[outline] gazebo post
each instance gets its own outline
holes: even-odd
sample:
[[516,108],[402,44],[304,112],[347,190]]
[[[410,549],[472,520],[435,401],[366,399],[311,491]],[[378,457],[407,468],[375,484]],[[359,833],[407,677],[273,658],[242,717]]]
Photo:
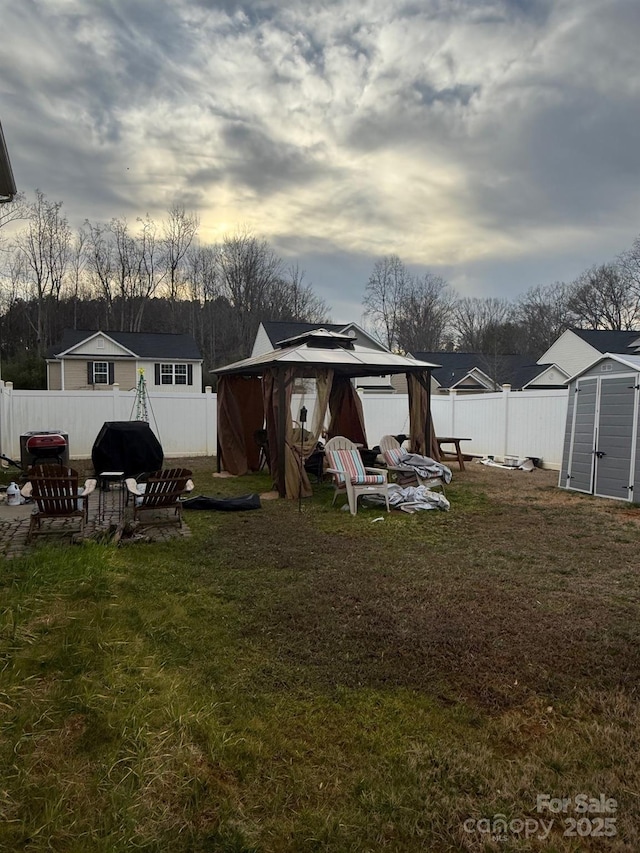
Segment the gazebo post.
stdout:
[[427,415],[425,429],[425,441],[426,455],[431,456],[433,449],[431,446],[432,424],[431,399],[431,370],[427,368],[426,375],[426,385],[427,407]]
[[280,499],[286,497],[286,460],[285,456],[286,436],[286,430],[287,420],[285,411],[286,401],[285,375],[283,370],[279,369],[275,372],[278,391],[278,412],[277,435],[278,457],[278,481],[277,486]]

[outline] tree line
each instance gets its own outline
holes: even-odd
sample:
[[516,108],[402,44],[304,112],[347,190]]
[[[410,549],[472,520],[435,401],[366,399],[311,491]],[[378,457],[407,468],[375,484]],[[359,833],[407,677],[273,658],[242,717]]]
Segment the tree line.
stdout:
[[388,255],[376,262],[365,289],[363,303],[366,317],[382,342],[392,350],[402,352],[429,352],[446,350],[483,353],[492,356],[512,353],[526,355],[536,361],[566,328],[634,330],[640,327],[640,236],[630,248],[612,261],[589,268],[571,282],[559,282],[533,287],[514,301],[496,298],[460,297],[444,279],[429,272],[415,276],[397,255]]
[[50,200],[38,189],[32,201],[23,196],[0,209],[0,347],[3,379],[11,379],[20,387],[44,387],[44,353],[60,339],[64,328],[146,332],[191,333],[196,339],[203,355],[205,375],[209,369],[248,356],[261,320],[303,320],[322,323],[328,320],[329,308],[304,281],[304,272],[295,264],[287,266],[265,241],[244,230],[224,237],[217,244],[205,244],[198,238],[199,218],[178,204],[171,207],[160,222],[147,216],[130,223],[124,218],[113,218],[108,222],[85,222],[78,230],[71,229],[61,202]]
[[[200,240],[198,216],[174,204],[159,221],[145,215],[132,223],[120,216],[105,222],[86,222],[72,230],[60,201],[52,201],[37,189],[32,199],[20,195],[13,203],[0,206],[0,354],[3,379],[11,379],[19,387],[45,387],[44,353],[61,338],[63,328],[190,333],[196,338],[204,359],[204,371],[248,356],[260,322],[267,320],[329,322],[329,307],[314,291],[297,264],[286,265],[265,240],[243,230],[210,245]],[[363,305],[366,322],[388,348],[401,352],[452,350],[483,353],[489,357],[516,352],[537,359],[566,328],[636,329],[640,321],[640,241],[637,237],[631,248],[610,262],[591,267],[569,283],[557,282],[532,288],[515,300],[461,296],[442,278],[430,272],[417,275],[395,254],[377,260],[365,287]]]

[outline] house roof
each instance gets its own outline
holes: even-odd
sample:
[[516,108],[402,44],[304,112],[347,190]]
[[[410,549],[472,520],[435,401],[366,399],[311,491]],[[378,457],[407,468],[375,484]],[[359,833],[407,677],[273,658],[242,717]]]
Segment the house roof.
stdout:
[[338,324],[328,323],[314,323],[303,321],[263,321],[262,325],[274,349],[279,342],[293,338],[308,332],[318,331],[322,329],[334,333],[343,333],[345,329],[353,327],[380,349],[384,350],[388,349],[384,345],[355,323]]
[[572,332],[581,338],[587,343],[602,353],[609,352],[620,353],[624,352],[632,344],[640,339],[640,331],[625,331],[595,330],[571,328]]
[[[139,333],[112,331],[103,330],[102,333],[140,358],[159,359],[172,359],[201,360],[202,356],[193,337],[185,334]],[[100,330],[76,330],[66,329],[63,333],[62,341],[48,349],[47,358],[56,358],[88,339],[98,334]],[[104,353],[96,350],[96,354],[104,357]]]
[[0,123],[0,202],[6,202],[11,201],[17,191],[2,128]]
[[[386,351],[363,346],[349,337],[322,327],[316,335],[305,330],[301,335],[288,340],[288,345],[267,353],[240,361],[210,372],[220,375],[232,374],[260,376],[268,369],[277,366],[297,366],[303,374],[311,376],[319,368],[332,368],[338,373],[354,377],[407,373],[419,373],[434,367],[430,363]],[[329,345],[333,339],[333,346]]]
[[533,364],[530,357],[516,354],[498,355],[488,355],[480,353],[454,352],[442,352],[415,352],[415,357],[424,361],[436,363],[441,366],[433,369],[432,374],[442,388],[453,388],[474,370],[478,370],[497,385],[508,384],[517,389],[521,388],[549,366]]

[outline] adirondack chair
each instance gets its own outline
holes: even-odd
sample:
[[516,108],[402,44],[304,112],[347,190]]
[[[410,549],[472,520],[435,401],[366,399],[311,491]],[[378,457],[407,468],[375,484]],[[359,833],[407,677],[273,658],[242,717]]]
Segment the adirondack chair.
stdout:
[[412,468],[402,464],[403,451],[401,445],[393,435],[384,435],[380,441],[380,451],[389,472],[400,486],[421,485],[431,489],[440,487],[444,494],[444,481],[439,477],[422,477]]
[[79,519],[79,531],[73,531],[83,533],[88,517],[89,496],[95,489],[97,483],[96,479],[87,479],[83,487],[78,488],[78,472],[71,468],[58,465],[34,466],[28,473],[29,481],[21,491],[24,496],[30,498],[37,504],[31,516],[27,542],[36,534],[69,532],[54,525],[42,527],[42,519],[59,520],[74,518]]
[[338,436],[331,439],[325,444],[325,452],[329,465],[327,472],[333,474],[335,487],[332,505],[339,493],[346,494],[351,514],[357,515],[357,498],[364,495],[379,495],[384,497],[388,513],[389,511],[387,471],[383,469],[366,467],[363,463],[356,445],[347,438]]
[[[139,483],[133,478],[127,478],[125,482],[129,493],[133,498],[133,510],[134,520],[138,520],[141,513],[150,512],[158,513],[164,510],[170,511],[167,522],[176,521],[181,527],[182,523],[180,496],[193,490],[194,486],[191,476],[192,472],[187,469],[177,468],[157,471],[149,474],[146,478],[144,483]],[[157,524],[158,520],[154,519],[152,523]]]

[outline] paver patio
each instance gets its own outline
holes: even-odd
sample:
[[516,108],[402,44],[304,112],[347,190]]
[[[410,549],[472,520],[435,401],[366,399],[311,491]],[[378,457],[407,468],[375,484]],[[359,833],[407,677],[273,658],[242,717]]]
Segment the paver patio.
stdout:
[[[21,555],[29,548],[36,547],[39,542],[57,541],[63,537],[66,542],[78,542],[81,538],[87,540],[115,530],[120,521],[119,508],[120,493],[116,488],[101,494],[96,491],[89,500],[88,518],[82,537],[78,531],[78,519],[45,520],[42,528],[51,531],[50,535],[38,535],[28,544],[27,539],[31,515],[35,508],[35,504],[28,503],[15,507],[8,506],[4,501],[0,504],[0,557],[11,558]],[[184,520],[181,527],[176,524],[166,524],[167,515],[166,512],[156,515],[148,514],[144,521],[135,525],[133,536],[121,539],[122,542],[147,541],[161,541],[180,536],[184,537],[192,535]],[[130,507],[125,506],[124,521],[127,530],[131,529],[132,511]],[[100,496],[104,501],[104,510],[100,518],[98,512]]]

